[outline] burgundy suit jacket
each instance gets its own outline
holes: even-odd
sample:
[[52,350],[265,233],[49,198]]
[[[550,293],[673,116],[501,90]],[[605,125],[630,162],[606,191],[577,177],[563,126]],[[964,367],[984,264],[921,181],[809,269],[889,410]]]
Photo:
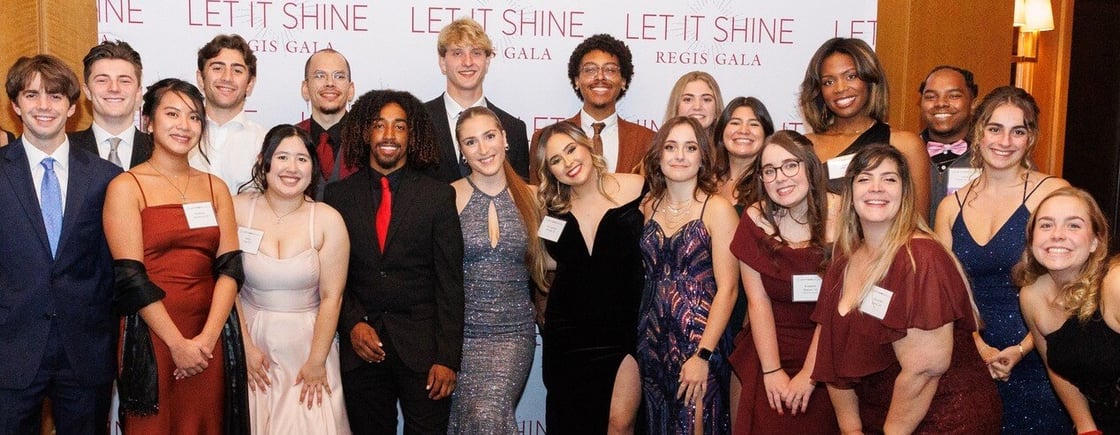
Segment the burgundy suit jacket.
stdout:
[[[640,165],[645,153],[655,137],[655,131],[638,124],[627,121],[618,117],[619,141],[617,162],[613,172],[626,173],[639,173]],[[538,175],[539,164],[537,156],[537,149],[540,130],[536,130],[533,135],[530,145],[530,183],[536,185],[540,182]],[[563,122],[569,122],[581,127],[581,112]]]

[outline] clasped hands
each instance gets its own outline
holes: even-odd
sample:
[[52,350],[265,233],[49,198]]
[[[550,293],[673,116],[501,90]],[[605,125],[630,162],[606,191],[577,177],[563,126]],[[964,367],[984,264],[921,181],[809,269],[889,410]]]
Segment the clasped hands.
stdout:
[[1020,346],[1016,345],[1009,346],[1001,350],[985,345],[980,353],[987,367],[992,378],[999,381],[1008,381],[1012,370],[1023,358],[1023,354]]
[[213,350],[216,344],[216,340],[210,340],[200,335],[190,339],[184,338],[168,344],[176,368],[173,373],[174,379],[178,380],[199,374],[208,367],[210,361],[213,357]]
[[817,385],[810,377],[810,373],[804,370],[800,371],[791,379],[783,368],[766,374],[762,374],[767,399],[770,407],[780,415],[784,415],[787,407],[792,415],[806,412],[809,400]]

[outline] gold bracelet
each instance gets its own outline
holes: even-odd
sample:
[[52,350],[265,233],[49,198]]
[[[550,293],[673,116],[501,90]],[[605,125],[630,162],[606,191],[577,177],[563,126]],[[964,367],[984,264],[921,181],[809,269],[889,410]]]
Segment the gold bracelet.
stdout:
[[1024,357],[1025,353],[1022,345],[1021,343],[1017,345],[1020,353],[1021,358]]

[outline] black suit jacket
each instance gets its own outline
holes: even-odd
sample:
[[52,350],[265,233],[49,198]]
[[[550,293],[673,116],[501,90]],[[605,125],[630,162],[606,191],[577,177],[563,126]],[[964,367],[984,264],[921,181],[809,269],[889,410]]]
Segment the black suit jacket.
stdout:
[[[469,172],[469,168],[461,167],[456,153],[453,132],[450,128],[442,93],[440,96],[425,103],[425,107],[429,114],[433,125],[433,131],[438,139],[440,161],[435,173],[436,178],[449,183],[463,177]],[[496,114],[506,134],[508,149],[506,158],[517,173],[528,182],[529,176],[529,148],[526,125],[523,121],[497,107],[486,98],[486,106]]]
[[0,150],[0,294],[0,389],[23,389],[29,386],[41,365],[52,322],[56,327],[70,365],[77,379],[89,386],[109,384],[113,379],[116,365],[115,352],[119,320],[110,310],[113,281],[112,260],[102,226],[102,211],[107,185],[122,169],[92,154],[71,147],[68,162],[68,179],[62,226],[56,256],[52,257],[37,195],[23,143],[21,138]]
[[346,179],[327,185],[324,201],[340,213],[348,229],[351,245],[349,269],[338,326],[340,334],[340,358],[343,371],[353,370],[366,363],[353,351],[349,333],[358,322],[366,321],[376,330],[382,341],[391,343],[407,367],[416,372],[427,373],[433,364],[440,364],[457,371],[460,365],[463,339],[464,304],[463,285],[463,243],[453,189],[449,185],[406,167],[393,194],[392,214],[383,254],[378,247],[373,204],[374,195],[380,195],[380,188],[374,189],[372,170],[366,167]]
[[[136,129],[134,132],[132,156],[129,165],[129,169],[147,161],[150,157],[152,152],[153,146],[150,136]],[[92,153],[96,156],[99,156],[94,133],[91,126],[84,130],[73,132],[67,134],[73,147],[82,149]]]

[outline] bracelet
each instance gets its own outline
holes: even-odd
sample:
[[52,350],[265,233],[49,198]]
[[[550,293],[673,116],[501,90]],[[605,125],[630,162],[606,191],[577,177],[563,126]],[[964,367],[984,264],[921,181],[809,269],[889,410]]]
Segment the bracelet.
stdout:
[[1078,435],[1103,435],[1103,432],[1099,430],[1091,430],[1093,431],[1088,431],[1079,433]]
[[1020,358],[1024,357],[1025,353],[1022,345],[1021,343],[1017,345],[1017,346],[1020,353]]
[[781,370],[781,367],[779,367],[772,370],[762,372],[762,375],[767,375],[775,373]]

